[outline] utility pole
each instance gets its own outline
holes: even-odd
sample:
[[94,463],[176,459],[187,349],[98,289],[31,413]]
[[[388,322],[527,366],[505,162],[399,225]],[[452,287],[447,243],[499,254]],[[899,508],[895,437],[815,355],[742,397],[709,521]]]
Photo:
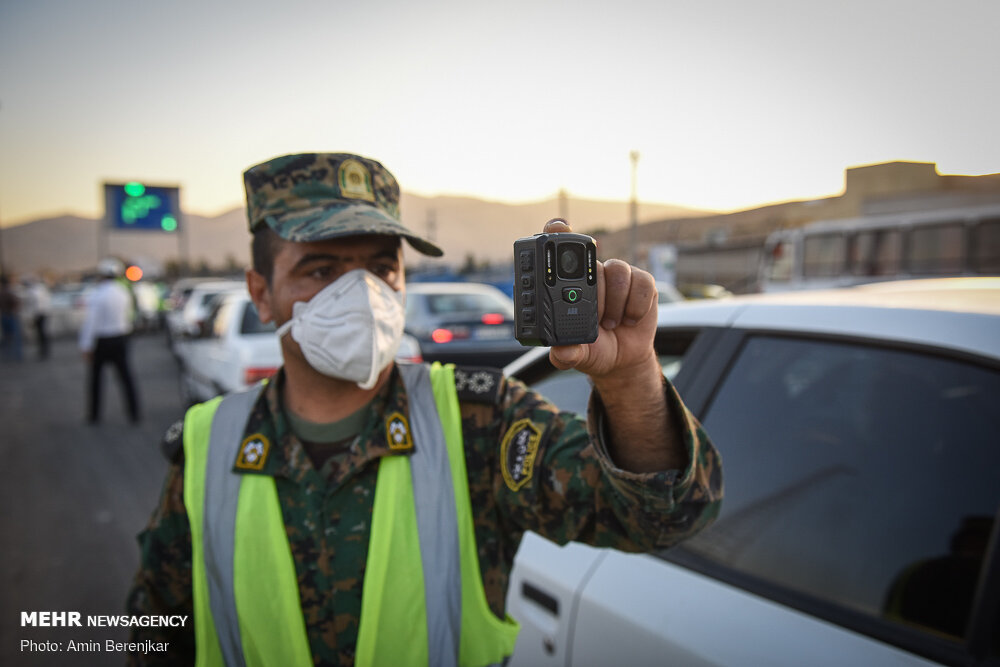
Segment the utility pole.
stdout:
[[630,245],[631,255],[630,260],[633,265],[638,265],[638,205],[636,176],[639,157],[639,152],[635,150],[630,151],[631,169],[631,188],[630,211]]
[[2,240],[3,234],[2,219],[0,219],[0,276],[5,275],[6,268],[5,266],[3,248],[3,244]]
[[2,240],[3,236],[2,220],[0,220],[0,276],[5,275],[5,266],[3,248],[3,244]]
[[2,220],[0,220],[0,275],[5,275],[5,267],[3,249],[3,244],[2,240],[3,234],[2,224]]

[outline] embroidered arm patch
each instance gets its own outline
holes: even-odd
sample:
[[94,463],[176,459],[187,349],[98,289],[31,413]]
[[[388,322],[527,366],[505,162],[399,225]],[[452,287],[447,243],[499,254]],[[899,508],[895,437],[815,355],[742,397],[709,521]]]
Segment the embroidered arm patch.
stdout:
[[513,491],[517,491],[531,480],[533,473],[535,460],[542,434],[543,429],[528,419],[521,419],[514,423],[507,432],[502,441],[501,448],[501,460],[502,474],[506,484]]

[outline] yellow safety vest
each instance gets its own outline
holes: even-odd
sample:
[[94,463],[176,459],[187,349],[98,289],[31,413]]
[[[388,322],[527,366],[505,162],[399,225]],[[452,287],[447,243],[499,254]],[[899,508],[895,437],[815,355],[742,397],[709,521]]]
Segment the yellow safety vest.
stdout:
[[[409,401],[409,422],[416,449],[412,456],[384,456],[379,463],[356,653],[357,666],[444,665],[498,665],[513,652],[519,626],[511,619],[499,620],[489,608],[480,574],[465,465],[460,416],[452,366],[399,365]],[[187,413],[184,426],[185,473],[184,500],[191,526],[196,666],[223,665],[313,665],[299,599],[295,566],[287,539],[274,480],[270,476],[232,473],[248,415],[259,393],[259,388],[192,407]]]

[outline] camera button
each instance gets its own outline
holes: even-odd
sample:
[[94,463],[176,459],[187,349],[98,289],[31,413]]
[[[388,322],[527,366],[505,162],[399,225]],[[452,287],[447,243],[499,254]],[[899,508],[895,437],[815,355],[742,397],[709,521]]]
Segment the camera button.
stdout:
[[521,277],[521,282],[522,288],[526,289],[530,289],[534,288],[532,276],[525,275]]
[[520,262],[521,270],[526,272],[531,271],[534,265],[534,252],[530,250],[526,251],[522,251],[520,254]]
[[562,294],[563,300],[569,303],[576,303],[582,298],[582,290],[574,287],[568,287],[563,289]]
[[525,308],[521,310],[522,314],[522,319],[524,323],[535,323],[535,308]]
[[534,292],[523,292],[520,294],[521,304],[523,306],[534,306]]

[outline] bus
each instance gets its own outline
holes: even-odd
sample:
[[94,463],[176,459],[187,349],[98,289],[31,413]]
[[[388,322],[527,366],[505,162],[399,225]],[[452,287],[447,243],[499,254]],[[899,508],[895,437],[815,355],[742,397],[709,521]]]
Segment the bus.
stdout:
[[875,215],[849,219],[817,221],[798,228],[777,231],[767,237],[761,256],[758,278],[760,290],[764,292],[828,288],[897,279],[954,276],[1000,275],[1000,203],[994,205]]

